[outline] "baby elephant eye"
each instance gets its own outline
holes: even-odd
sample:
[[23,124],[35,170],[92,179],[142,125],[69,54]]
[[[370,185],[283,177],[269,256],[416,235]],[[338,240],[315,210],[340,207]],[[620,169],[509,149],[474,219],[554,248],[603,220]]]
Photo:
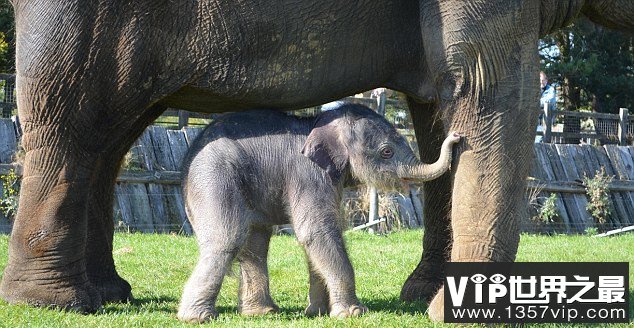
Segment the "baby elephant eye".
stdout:
[[393,149],[389,147],[383,147],[380,151],[380,156],[384,159],[389,159],[393,157],[394,153]]

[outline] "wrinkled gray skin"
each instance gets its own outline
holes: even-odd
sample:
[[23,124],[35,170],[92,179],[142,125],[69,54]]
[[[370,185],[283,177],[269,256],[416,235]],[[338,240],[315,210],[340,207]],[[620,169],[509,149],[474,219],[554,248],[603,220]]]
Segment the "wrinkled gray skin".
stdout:
[[195,231],[200,251],[199,261],[185,288],[178,314],[180,321],[203,322],[218,315],[214,306],[224,275],[237,255],[240,265],[239,309],[244,314],[264,314],[278,310],[269,293],[267,262],[268,245],[273,225],[292,223],[296,235],[308,258],[310,281],[309,303],[305,314],[314,315],[329,313],[335,317],[357,316],[368,310],[356,297],[354,273],[346,252],[340,228],[340,202],[343,186],[357,180],[382,188],[394,189],[400,185],[403,178],[423,182],[438,177],[448,170],[451,162],[451,148],[461,137],[453,133],[447,137],[439,159],[432,165],[423,164],[417,159],[405,140],[386,120],[365,106],[345,105],[337,109],[325,112],[314,118],[300,118],[269,110],[259,110],[224,115],[205,129],[192,145],[183,165],[183,191],[188,217]]
[[[539,92],[537,38],[568,24],[580,14],[609,27],[630,31],[634,28],[634,0],[362,0],[358,1],[250,0],[220,1],[208,0],[174,1],[160,0],[83,1],[13,0],[16,18],[17,100],[24,133],[23,145],[26,152],[19,208],[11,237],[8,262],[0,286],[0,294],[6,301],[89,311],[96,311],[104,302],[125,300],[130,296],[131,286],[117,274],[112,256],[114,181],[126,151],[147,126],[169,106],[195,111],[221,112],[227,109],[267,108],[290,110],[315,105],[383,85],[407,94],[423,161],[433,161],[448,130],[460,131],[465,137],[455,154],[455,170],[425,185],[425,234],[421,262],[402,287],[402,300],[431,299],[440,288],[445,261],[514,261],[519,239],[519,219],[526,211],[522,199],[533,151],[531,142],[537,120]],[[442,292],[428,309],[433,320],[442,319]]]

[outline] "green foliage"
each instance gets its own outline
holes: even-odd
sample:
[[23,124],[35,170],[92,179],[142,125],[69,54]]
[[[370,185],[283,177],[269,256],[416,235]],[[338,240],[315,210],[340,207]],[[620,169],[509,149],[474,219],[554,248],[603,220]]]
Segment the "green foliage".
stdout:
[[15,71],[15,28],[13,7],[8,0],[0,0],[0,72],[6,72],[11,73]]
[[560,84],[559,94],[563,99],[565,109],[570,110],[585,108],[595,111],[617,113],[620,107],[634,108],[634,94],[630,91],[634,89],[634,48],[633,37],[624,33],[607,29],[593,23],[586,19],[579,19],[573,25],[545,37],[540,42],[540,51],[542,68],[549,77],[550,82]]
[[0,200],[0,211],[5,217],[9,218],[13,218],[17,212],[18,208],[19,192],[20,183],[19,178],[16,174],[14,170],[10,170],[8,174],[0,176],[0,180],[2,181],[2,192]]
[[556,205],[557,197],[556,193],[551,193],[549,197],[547,197],[539,210],[538,215],[536,219],[547,224],[554,222],[556,218],[559,218],[559,213]]
[[129,150],[124,157],[124,158],[121,165],[121,170],[126,171],[143,171],[143,165],[142,160],[138,155],[137,153],[132,150]]
[[602,225],[606,223],[612,214],[612,205],[609,193],[609,185],[613,180],[613,176],[606,176],[603,166],[599,171],[596,171],[595,177],[591,178],[584,175],[583,181],[585,185],[586,193],[588,198],[588,202],[585,209],[588,211],[598,224]]
[[584,233],[587,235],[593,236],[598,234],[598,229],[595,227],[589,227],[585,229]]

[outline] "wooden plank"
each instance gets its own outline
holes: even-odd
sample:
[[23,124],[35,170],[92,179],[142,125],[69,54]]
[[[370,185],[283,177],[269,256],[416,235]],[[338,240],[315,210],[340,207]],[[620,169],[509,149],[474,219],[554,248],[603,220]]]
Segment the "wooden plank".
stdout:
[[169,223],[174,226],[179,226],[185,234],[192,234],[193,231],[185,213],[184,202],[181,192],[181,188],[177,186],[163,186],[164,190],[164,195],[163,199],[168,213]]
[[533,177],[539,179],[544,179],[543,174],[543,169],[540,164],[536,153],[539,146],[538,144],[535,144],[534,149],[533,155],[533,159],[532,159],[529,171],[529,177]]
[[[583,158],[583,152],[580,146],[576,145],[567,145],[564,147],[570,157],[570,163],[574,169],[576,175],[575,180],[583,183],[583,177],[589,172],[593,170],[588,167],[586,162]],[[595,223],[591,216],[587,211],[587,197],[585,193],[582,195],[578,195],[577,198],[578,203],[583,207],[579,209],[585,214],[583,218],[586,225],[586,228],[591,227],[595,227]]]
[[143,163],[142,167],[150,171],[156,170],[158,166],[156,158],[154,151],[154,145],[152,141],[152,135],[149,127],[144,132],[134,144],[133,149],[134,153],[141,159]]
[[[624,147],[624,149],[626,149],[629,154],[629,158],[633,161],[632,162],[634,166],[634,147],[630,147],[632,146],[628,147]],[[630,198],[634,198],[634,191],[628,191]],[[634,179],[634,172],[630,171],[630,179]],[[634,217],[630,217],[629,220],[631,224],[634,224]],[[634,126],[634,122],[630,122],[630,128],[632,128]],[[632,117],[634,116],[629,116]]]
[[410,188],[410,197],[412,201],[412,204],[416,213],[418,223],[420,227],[424,227],[424,206],[421,193],[419,193],[417,188]]
[[[559,154],[557,154],[555,146],[551,144],[544,144],[544,148],[547,160],[552,170],[553,174],[553,180],[560,181],[566,181],[565,174],[558,159]],[[579,226],[575,219],[579,217],[579,215],[576,210],[577,208],[571,195],[563,193],[557,195],[557,197],[561,199],[563,203],[563,207],[558,209],[565,211],[570,220],[571,229],[574,229],[575,231],[579,231]]]
[[[559,156],[559,160],[562,165],[563,172],[565,176],[566,181],[582,181],[577,171],[571,155],[568,149],[572,146],[570,145],[557,144],[555,147]],[[582,232],[589,227],[594,227],[594,222],[589,217],[589,215],[586,210],[587,200],[584,195],[573,194],[572,197],[573,202],[576,207],[576,212],[579,216],[573,219],[580,227]]]
[[122,171],[117,178],[117,182],[130,183],[137,183],[145,184],[149,183],[171,185],[181,185],[181,173],[177,171]]
[[[630,181],[634,179],[634,158],[630,154],[627,147],[623,146],[616,147],[617,148],[622,166],[621,177],[623,178],[619,181],[626,181],[624,180]],[[621,195],[624,200],[624,205],[629,215],[620,219],[623,225],[630,225],[634,224],[634,192],[622,192]]]
[[395,198],[399,207],[399,211],[401,222],[406,224],[410,228],[418,228],[419,224],[417,221],[416,215],[410,198],[405,196],[399,193]]
[[186,138],[185,134],[183,130],[167,130],[168,141],[170,145],[171,152],[173,161],[177,170],[181,170],[182,161],[186,154],[188,149]]
[[15,152],[16,152],[17,142],[13,123],[11,119],[0,119],[0,163],[12,163]]
[[554,181],[555,177],[552,167],[548,158],[548,153],[546,147],[548,146],[545,144],[535,144],[535,152],[538,164],[541,170],[542,176],[541,178],[545,180]]
[[[131,227],[134,225],[134,221],[130,201],[129,196],[125,188],[125,184],[119,184],[118,182],[115,186],[115,200],[118,204],[121,219],[124,225]],[[115,225],[119,225],[119,223],[115,221]]]
[[147,195],[149,200],[149,204],[152,212],[152,223],[154,227],[156,232],[166,233],[171,231],[170,225],[168,216],[163,199],[164,188],[162,186],[155,184],[151,183],[147,185]]
[[[570,218],[563,199],[563,195],[560,190],[549,190],[545,189],[541,186],[534,188],[542,191],[537,195],[543,197],[549,197],[551,193],[557,193],[556,201],[555,201],[563,226],[562,231],[569,233],[572,227]],[[551,146],[544,144],[535,144],[535,153],[538,160],[538,164],[541,168],[544,179],[549,181],[554,181],[556,178],[551,164],[550,163],[548,149]]]
[[[626,226],[624,220],[629,223],[629,219],[627,219],[630,215],[627,210],[626,203],[629,201],[623,197],[624,195],[620,193],[613,193],[614,203],[614,212],[612,216],[613,224],[614,227]],[[606,150],[605,151],[612,167],[614,170],[614,180],[617,181],[621,179],[622,175],[622,169],[618,152],[617,146],[611,145],[607,145],[602,148]]]
[[122,184],[122,191],[128,193],[128,197],[131,211],[133,224],[131,226],[136,230],[143,232],[154,232],[154,227],[152,221],[152,212],[150,205],[146,187],[142,184]]
[[[527,180],[527,187],[530,189],[540,189],[544,192],[566,193],[579,194],[586,194],[585,187],[581,183],[573,181],[551,181],[535,179]],[[630,192],[634,191],[634,180],[616,180],[609,184],[609,190],[612,192]]]
[[174,162],[167,134],[167,130],[163,127],[159,126],[151,126],[150,129],[152,140],[154,146],[153,150],[155,155],[158,167],[154,169],[162,170],[176,171],[176,166]]
[[[627,165],[628,160],[631,164],[631,158],[628,151],[624,155],[619,146],[609,145],[604,146],[615,172],[615,180],[630,180],[631,165],[629,169]],[[620,199],[620,203],[616,204],[615,203],[618,216],[618,220],[622,226],[630,225],[630,218],[634,217],[634,199],[631,199],[629,193],[618,193],[617,203]]]
[[114,191],[115,195],[113,202],[113,221],[115,230],[120,229],[122,229],[119,224],[124,221],[123,220],[121,214],[121,210],[119,204],[119,195],[117,195],[118,191],[118,184],[115,183],[115,187]]
[[[608,155],[605,147],[595,147],[595,154],[599,162],[600,166],[604,168],[606,175],[618,176],[618,173],[613,166],[611,161]],[[618,193],[611,193],[610,196],[613,205],[616,212],[611,222],[609,222],[613,227],[617,227],[621,225],[619,218],[625,211],[623,208],[623,201],[622,196]]]
[[[129,183],[143,183],[147,184],[148,198],[152,213],[152,221],[158,232],[167,232],[172,230],[170,226],[170,218],[175,214],[168,210],[168,204],[164,201],[165,195],[173,190],[171,189],[166,190],[163,185],[180,185],[180,172],[170,171],[154,171],[150,172],[123,172],[117,179]],[[158,128],[148,128],[139,140],[140,143],[143,147],[144,154],[149,167],[156,169],[164,169],[166,164],[165,157],[165,150],[168,150],[171,157],[166,131],[163,127]]]
[[580,180],[582,180],[584,176],[588,176],[593,170],[593,166],[589,165],[588,161],[585,158],[583,147],[587,147],[587,145],[582,145],[580,146],[576,145],[568,148],[569,153],[571,156]]
[[[628,147],[624,146],[617,146],[616,148],[618,151],[620,167],[621,180],[634,180],[634,157],[630,153]],[[629,225],[634,224],[634,192],[622,192],[621,194],[624,200],[624,204],[626,209],[629,215],[621,219],[622,224]]]
[[185,131],[185,135],[188,146],[190,148],[192,144],[204,129],[205,128],[195,127],[187,127],[183,130]]

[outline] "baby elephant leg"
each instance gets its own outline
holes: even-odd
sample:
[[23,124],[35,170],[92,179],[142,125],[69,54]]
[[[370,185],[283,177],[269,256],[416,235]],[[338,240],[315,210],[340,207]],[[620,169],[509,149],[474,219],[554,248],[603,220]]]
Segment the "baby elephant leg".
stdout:
[[273,301],[270,295],[269,284],[269,279],[267,265],[267,258],[272,230],[270,227],[251,227],[246,243],[238,255],[241,273],[239,289],[239,303],[238,308],[241,313],[247,315],[260,315],[278,312],[279,308]]
[[[198,263],[185,286],[178,312],[178,320],[195,323],[201,323],[217,317],[218,314],[215,307],[216,300],[221,288],[222,281],[226,273],[246,239],[248,226],[241,219],[236,219],[234,225],[215,224],[212,228],[199,223],[195,226],[200,252]],[[209,220],[206,222],[219,222],[216,220]]]
[[310,262],[318,271],[320,276],[324,278],[329,293],[330,317],[341,317],[358,316],[367,312],[367,308],[357,300],[355,291],[354,272],[346,252],[342,235],[336,224],[334,217],[323,220],[315,219],[301,220],[299,225],[296,224],[296,233],[300,243],[304,246]]
[[212,319],[216,318],[218,314],[215,308],[215,303],[220,290],[223,279],[237,252],[224,248],[220,248],[200,245],[200,254],[198,262],[191,276],[186,284],[181,300],[178,312],[178,319],[182,321],[197,323],[202,323]]
[[308,260],[310,285],[309,290],[309,298],[308,296],[309,303],[304,313],[308,316],[317,316],[327,314],[329,309],[329,295],[325,281],[320,275],[310,260]]

